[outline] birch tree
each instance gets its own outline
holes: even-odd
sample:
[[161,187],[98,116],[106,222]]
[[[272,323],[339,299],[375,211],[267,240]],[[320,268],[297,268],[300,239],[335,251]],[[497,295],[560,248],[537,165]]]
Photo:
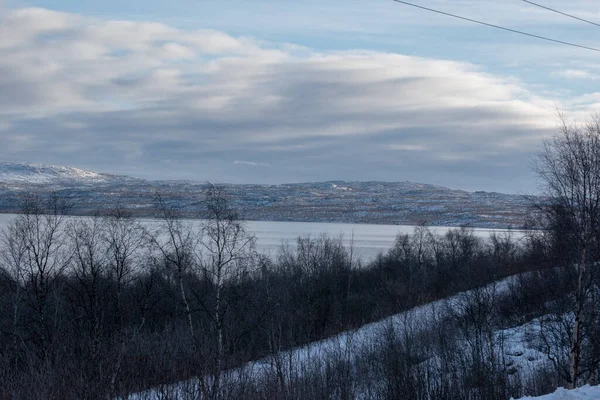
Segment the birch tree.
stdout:
[[246,228],[237,211],[232,207],[224,189],[211,184],[207,189],[206,196],[206,218],[203,225],[201,242],[202,252],[202,269],[206,278],[212,283],[214,290],[213,309],[208,312],[214,324],[216,338],[215,361],[215,371],[211,397],[218,399],[222,398],[221,381],[221,372],[224,366],[225,348],[224,350],[225,320],[228,305],[223,297],[223,289],[226,282],[241,278],[247,273],[255,251],[255,237],[247,232]]
[[157,216],[160,221],[158,229],[152,232],[148,232],[148,236],[151,242],[158,251],[166,265],[168,271],[174,274],[179,291],[180,299],[182,303],[191,337],[195,337],[195,331],[192,316],[192,312],[184,280],[186,274],[191,273],[194,265],[194,256],[198,243],[198,234],[194,230],[191,224],[184,221],[179,212],[175,207],[170,206],[162,196],[157,195],[156,202],[158,215]]
[[103,219],[103,238],[107,245],[107,254],[109,269],[112,276],[116,284],[116,307],[115,323],[117,330],[121,329],[123,322],[123,291],[127,284],[133,280],[137,265],[139,264],[141,256],[140,252],[144,246],[144,231],[138,220],[127,210],[120,208],[115,208]]
[[573,323],[569,353],[569,383],[576,388],[580,372],[582,352],[583,330],[586,324],[585,310],[589,300],[592,287],[589,268],[596,260],[591,260],[592,250],[599,235],[600,201],[600,116],[595,115],[582,124],[568,123],[562,115],[560,133],[545,143],[543,149],[538,156],[535,169],[544,187],[547,201],[542,208],[551,226],[560,232],[554,232],[563,241],[571,240],[575,255],[568,261],[576,271],[576,286],[574,296]]

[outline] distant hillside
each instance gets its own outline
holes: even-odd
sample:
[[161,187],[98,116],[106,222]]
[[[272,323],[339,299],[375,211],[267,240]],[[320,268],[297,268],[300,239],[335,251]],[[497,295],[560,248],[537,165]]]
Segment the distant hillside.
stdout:
[[[232,196],[232,201],[246,219],[257,220],[340,222],[388,224],[468,225],[475,227],[522,227],[530,202],[523,196],[484,192],[470,192],[433,185],[408,182],[354,182],[332,181],[325,182],[271,185],[249,185],[222,184]],[[167,200],[180,206],[190,218],[198,216],[203,209],[202,201],[206,185],[200,182],[180,181],[152,181],[123,176],[92,172],[70,167],[12,163],[0,163],[0,212],[8,213],[17,211],[20,199],[24,193],[35,191],[41,193],[58,192],[72,201],[74,214],[83,215],[107,209],[116,204],[132,209],[140,216],[153,216],[153,201],[156,193],[160,191]]]
[[35,164],[8,163],[4,162],[0,164],[0,184],[9,186],[30,185],[44,185],[62,187],[79,186],[83,185],[86,186],[98,184],[110,184],[141,181],[135,178],[110,174],[93,172],[71,167],[49,165]]

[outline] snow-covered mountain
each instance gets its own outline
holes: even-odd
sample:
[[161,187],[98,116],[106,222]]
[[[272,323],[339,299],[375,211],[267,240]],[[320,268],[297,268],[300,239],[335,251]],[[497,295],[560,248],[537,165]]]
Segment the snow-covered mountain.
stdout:
[[0,162],[0,184],[7,185],[42,185],[65,186],[73,186],[116,183],[121,183],[125,181],[139,181],[129,177],[110,174],[93,172],[72,167],[38,164],[31,164]]
[[[332,181],[273,185],[253,185],[223,184],[232,199],[232,204],[240,210],[244,218],[256,220],[304,221],[394,224],[419,224],[457,226],[468,225],[475,227],[522,227],[530,202],[523,196],[484,192],[470,192],[450,189],[442,186],[409,182],[358,182]],[[186,181],[152,181],[125,176],[93,172],[70,167],[32,164],[0,163],[0,212],[16,212],[23,193],[32,191],[46,193],[57,191],[70,200],[75,214],[87,214],[112,207],[116,204],[134,209],[141,217],[153,215],[153,200],[158,191],[171,202],[180,206],[189,217],[196,217],[203,209],[202,199],[207,185],[200,182]]]

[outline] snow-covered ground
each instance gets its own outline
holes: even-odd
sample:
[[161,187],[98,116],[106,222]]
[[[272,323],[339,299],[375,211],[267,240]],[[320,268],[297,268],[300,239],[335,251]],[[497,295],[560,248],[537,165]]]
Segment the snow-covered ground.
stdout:
[[557,389],[554,393],[537,397],[525,397],[518,400],[596,400],[600,399],[600,386],[591,386],[587,385],[580,388],[569,390],[562,388]]
[[[416,335],[431,322],[437,320],[451,308],[455,308],[464,298],[465,292],[452,297],[420,306],[374,323],[367,324],[355,330],[345,332],[333,337],[269,356],[263,359],[251,362],[240,368],[226,373],[224,379],[233,382],[248,380],[257,382],[272,375],[274,370],[283,371],[284,375],[291,374],[297,377],[302,375],[304,371],[310,371],[332,359],[341,357],[351,359],[369,351],[377,340],[385,335],[385,331],[392,326],[398,328],[409,327],[412,334]],[[539,322],[534,320],[521,326],[497,331],[497,337],[502,339],[504,359],[507,366],[520,374],[531,374],[532,372],[548,365],[546,356],[536,349],[535,338],[539,336]],[[155,389],[130,396],[129,400],[157,400],[164,397],[165,391],[169,393],[169,398],[186,398],[182,393],[196,384],[188,381],[165,388]],[[507,293],[512,277],[497,282],[487,287],[499,295]]]

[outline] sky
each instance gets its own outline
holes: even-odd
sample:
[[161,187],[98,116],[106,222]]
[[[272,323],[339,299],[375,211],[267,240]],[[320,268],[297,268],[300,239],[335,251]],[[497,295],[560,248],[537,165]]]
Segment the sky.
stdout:
[[[280,183],[337,180],[411,181],[436,184],[458,189],[534,194],[539,186],[531,167],[543,141],[557,132],[559,109],[572,121],[581,122],[600,109],[600,52],[552,43],[438,15],[389,0],[281,0],[275,1],[241,0],[128,0],[0,0],[0,161],[66,165],[96,171],[131,175],[151,179],[178,179],[238,183]],[[600,28],[515,0],[414,0],[416,4],[584,46],[600,47]],[[538,0],[541,4],[600,23],[600,3],[593,0]]]

